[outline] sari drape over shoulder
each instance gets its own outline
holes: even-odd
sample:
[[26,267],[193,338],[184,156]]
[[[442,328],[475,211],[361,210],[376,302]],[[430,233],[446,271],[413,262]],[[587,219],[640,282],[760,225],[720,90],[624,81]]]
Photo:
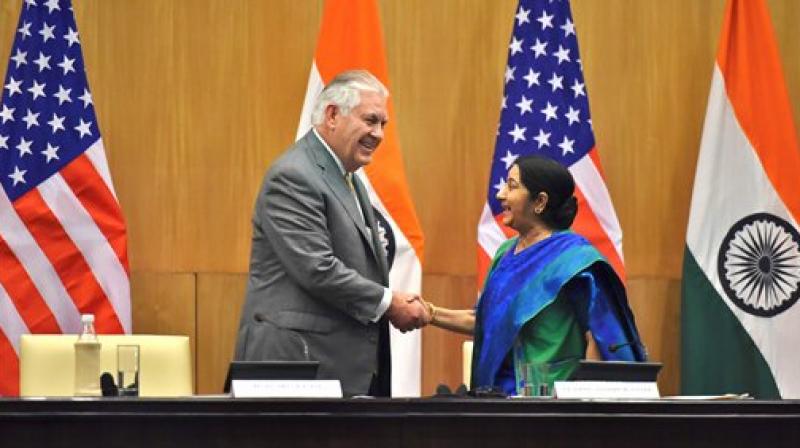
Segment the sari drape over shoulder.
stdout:
[[496,386],[498,373],[507,355],[520,356],[524,351],[512,350],[517,339],[523,326],[538,315],[561,295],[571,302],[582,329],[591,331],[601,356],[608,360],[645,361],[646,354],[637,332],[632,312],[628,305],[624,287],[606,260],[586,239],[570,231],[556,232],[549,237],[515,254],[518,238],[513,238],[502,245],[494,259],[476,310],[476,321],[472,368],[472,387]]

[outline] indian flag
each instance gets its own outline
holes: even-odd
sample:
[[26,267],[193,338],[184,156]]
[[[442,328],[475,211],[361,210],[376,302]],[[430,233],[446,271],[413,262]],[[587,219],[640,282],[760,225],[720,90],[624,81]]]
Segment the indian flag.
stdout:
[[[387,105],[390,124],[386,128],[383,141],[370,164],[356,173],[367,189],[373,206],[390,266],[390,288],[408,292],[421,293],[423,236],[408,189],[391,97]],[[339,72],[354,69],[366,69],[379,79],[385,86],[390,87],[383,37],[378,8],[375,0],[326,0],[317,47],[312,65],[297,137],[302,137],[311,127],[311,117],[314,101],[327,83]],[[414,331],[403,334],[390,325],[392,362],[392,396],[419,396],[421,389],[421,331]]]
[[682,301],[682,392],[689,394],[749,393],[759,398],[800,398],[800,304],[800,234],[797,227],[800,214],[800,153],[768,9],[763,0],[729,0],[726,9],[708,103],[692,198],[684,263]]

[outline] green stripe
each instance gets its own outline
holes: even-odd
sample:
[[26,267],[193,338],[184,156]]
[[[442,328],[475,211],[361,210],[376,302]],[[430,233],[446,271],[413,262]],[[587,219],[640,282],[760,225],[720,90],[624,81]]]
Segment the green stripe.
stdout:
[[718,294],[706,277],[687,247],[684,256],[682,295],[681,388],[684,395],[714,395],[728,393],[749,393],[759,399],[778,399],[780,395],[769,367],[748,333]]

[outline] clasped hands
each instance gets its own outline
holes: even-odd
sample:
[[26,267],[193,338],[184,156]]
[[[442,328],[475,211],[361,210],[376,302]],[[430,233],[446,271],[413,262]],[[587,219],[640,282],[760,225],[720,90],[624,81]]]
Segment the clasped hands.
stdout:
[[387,310],[386,315],[394,326],[403,333],[420,328],[430,323],[431,319],[429,308],[420,295],[402,292],[393,291],[391,304]]

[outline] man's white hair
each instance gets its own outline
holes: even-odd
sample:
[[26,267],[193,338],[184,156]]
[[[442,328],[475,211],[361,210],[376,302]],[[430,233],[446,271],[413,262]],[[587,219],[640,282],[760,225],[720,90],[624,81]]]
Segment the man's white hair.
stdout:
[[376,92],[386,99],[389,95],[388,90],[376,77],[366,70],[350,70],[338,74],[322,91],[317,98],[312,113],[311,120],[313,125],[318,125],[322,123],[325,117],[325,110],[330,105],[335,105],[342,115],[348,115],[352,109],[359,105],[361,100],[360,91]]

